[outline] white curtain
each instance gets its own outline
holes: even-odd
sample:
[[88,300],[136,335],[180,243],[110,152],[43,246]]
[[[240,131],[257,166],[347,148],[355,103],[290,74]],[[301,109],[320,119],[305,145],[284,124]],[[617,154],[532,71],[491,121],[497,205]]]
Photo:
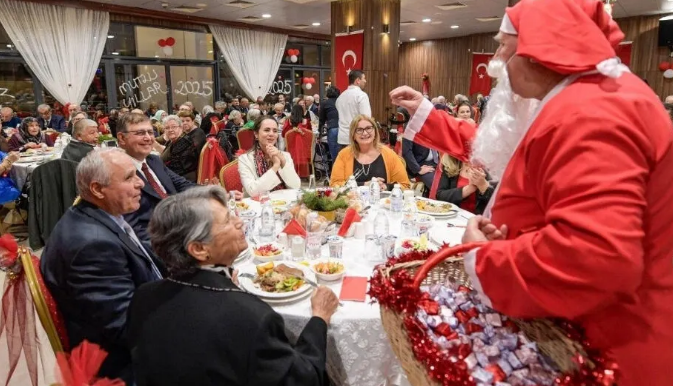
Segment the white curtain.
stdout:
[[210,30],[216,41],[218,46],[230,68],[233,75],[246,95],[254,100],[259,96],[263,97],[267,95],[280,66],[287,40],[287,35],[232,28],[216,25],[210,25]]
[[74,103],[81,104],[97,70],[107,37],[109,26],[109,13],[30,2],[22,2],[11,0],[0,0],[0,21],[17,49],[33,72],[49,92],[61,103]]

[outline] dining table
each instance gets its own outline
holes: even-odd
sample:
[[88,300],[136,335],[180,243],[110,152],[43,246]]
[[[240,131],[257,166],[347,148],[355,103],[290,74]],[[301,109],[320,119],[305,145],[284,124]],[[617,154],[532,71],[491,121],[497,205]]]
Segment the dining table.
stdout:
[[21,153],[20,159],[13,164],[10,173],[10,177],[15,183],[17,187],[21,192],[30,174],[39,166],[51,160],[60,158],[62,153],[55,151],[53,148],[47,151],[43,151],[27,153]]
[[[327,371],[333,384],[356,386],[405,386],[409,385],[403,370],[391,347],[381,321],[379,306],[367,296],[364,302],[352,301],[344,301],[332,317],[327,336]],[[454,206],[458,213],[452,217],[435,217],[428,232],[429,248],[437,250],[443,244],[455,245],[460,244],[467,220],[474,215]],[[373,259],[365,254],[365,241],[351,237],[344,239],[341,262],[345,267],[345,275],[350,276],[370,278],[376,266],[385,262]],[[295,341],[311,317],[310,295],[298,300],[284,304],[272,304],[273,309],[283,317],[288,336]],[[393,214],[387,209],[375,205],[374,210],[370,209],[363,220],[372,219],[378,211],[383,211],[389,219],[389,234],[399,236],[401,233],[401,214]],[[297,200],[297,190],[283,190],[270,193],[270,199],[291,202]],[[339,295],[343,280],[329,282],[317,281],[321,285],[325,285]],[[260,216],[261,206],[256,200],[244,199],[246,204]],[[235,264],[235,268],[256,263],[253,255],[246,259]],[[322,245],[321,258],[328,258],[330,253],[328,245]]]

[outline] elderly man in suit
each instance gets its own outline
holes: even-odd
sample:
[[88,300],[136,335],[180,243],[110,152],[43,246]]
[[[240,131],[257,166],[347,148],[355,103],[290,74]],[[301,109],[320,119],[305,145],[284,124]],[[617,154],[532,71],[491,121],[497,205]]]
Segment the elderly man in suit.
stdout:
[[41,130],[46,130],[44,129],[50,128],[59,132],[66,132],[66,123],[64,117],[58,115],[54,115],[50,106],[45,104],[38,105],[37,111],[39,116],[38,118],[38,122],[40,125]]
[[144,247],[122,216],[139,209],[141,193],[144,183],[136,174],[134,162],[122,150],[113,148],[92,152],[79,163],[77,170],[77,186],[82,200],[67,211],[57,224],[43,253],[40,267],[46,286],[51,293],[64,319],[70,344],[74,347],[86,340],[100,345],[109,354],[98,372],[101,377],[121,378],[128,384],[133,384],[133,374],[127,334],[127,309],[135,291],[141,284],[161,279],[166,268],[150,249]]
[[74,124],[73,137],[64,150],[61,157],[63,159],[79,162],[90,152],[94,150],[98,144],[98,136],[99,138],[98,126],[95,121],[88,119],[83,119]]

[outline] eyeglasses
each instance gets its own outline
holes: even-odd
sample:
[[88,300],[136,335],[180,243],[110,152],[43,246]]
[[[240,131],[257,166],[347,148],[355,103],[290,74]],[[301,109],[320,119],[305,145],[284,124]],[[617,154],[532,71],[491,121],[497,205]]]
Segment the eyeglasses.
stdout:
[[176,130],[180,128],[180,126],[167,126],[163,129],[168,130]]
[[132,134],[136,136],[141,137],[148,135],[149,136],[154,136],[154,134],[153,130],[140,130],[136,131],[129,131],[126,133],[131,134]]
[[374,129],[374,127],[370,126],[362,128],[357,128],[355,131],[355,133],[359,135],[363,135],[366,131],[367,134],[369,134],[373,133]]

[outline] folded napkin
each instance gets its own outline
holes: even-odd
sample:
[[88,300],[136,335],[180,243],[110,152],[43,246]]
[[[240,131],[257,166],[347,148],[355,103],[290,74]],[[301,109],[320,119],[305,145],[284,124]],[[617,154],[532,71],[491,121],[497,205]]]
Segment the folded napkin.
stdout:
[[357,277],[345,276],[343,281],[339,298],[340,300],[349,301],[354,301],[365,302],[366,298],[367,286],[368,277]]
[[296,219],[292,219],[286,226],[283,232],[287,234],[288,236],[293,235],[297,235],[305,238],[306,236],[306,231],[299,223]]
[[346,237],[350,228],[353,223],[360,222],[361,218],[355,209],[349,208],[346,212],[341,226],[337,234],[342,237]]

